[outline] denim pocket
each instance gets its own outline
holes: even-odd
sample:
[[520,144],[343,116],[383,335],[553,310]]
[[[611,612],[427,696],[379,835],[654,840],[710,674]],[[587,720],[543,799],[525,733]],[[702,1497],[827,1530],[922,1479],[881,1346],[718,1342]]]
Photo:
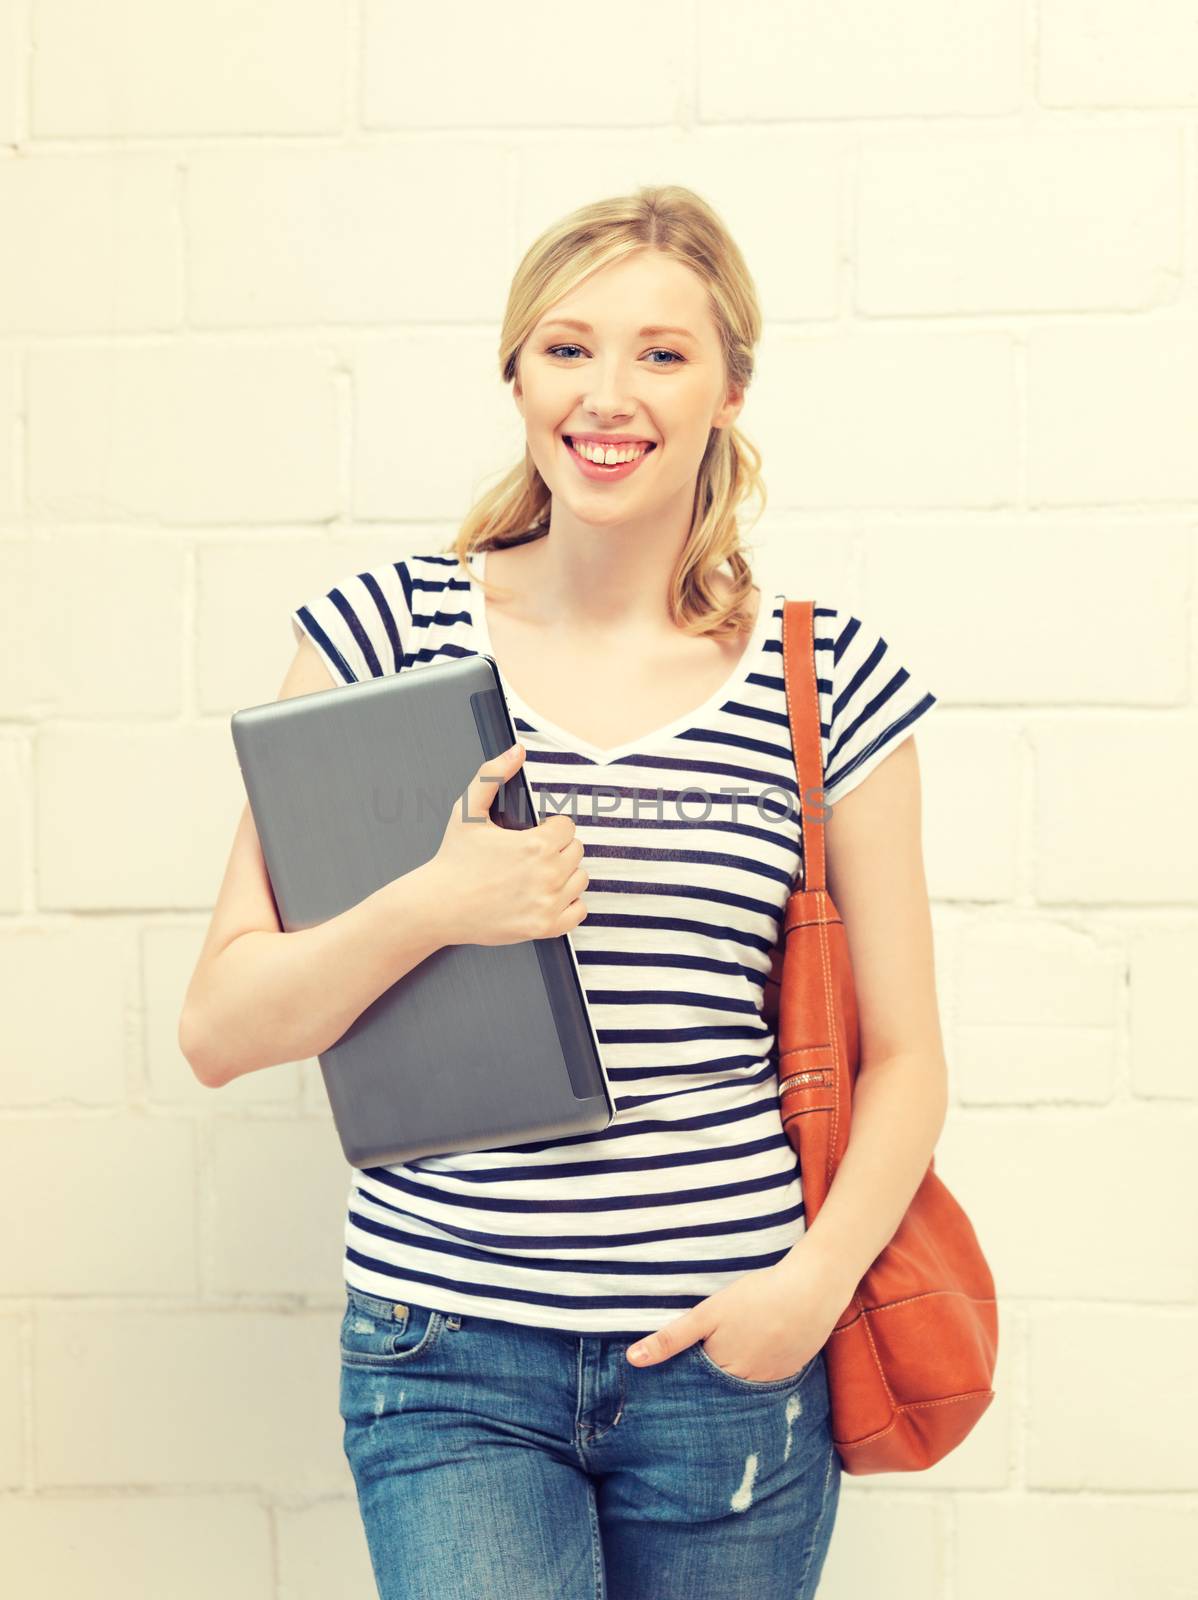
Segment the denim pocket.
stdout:
[[347,1289],[347,1303],[340,1330],[340,1348],[343,1363],[350,1366],[376,1366],[388,1368],[414,1360],[431,1348],[445,1326],[445,1314],[419,1305],[396,1302]]
[[818,1360],[822,1352],[818,1351],[794,1374],[771,1380],[757,1380],[745,1378],[729,1372],[719,1366],[707,1352],[703,1341],[699,1341],[690,1347],[700,1364],[707,1370],[727,1383],[746,1390],[768,1391],[788,1388],[800,1384]]

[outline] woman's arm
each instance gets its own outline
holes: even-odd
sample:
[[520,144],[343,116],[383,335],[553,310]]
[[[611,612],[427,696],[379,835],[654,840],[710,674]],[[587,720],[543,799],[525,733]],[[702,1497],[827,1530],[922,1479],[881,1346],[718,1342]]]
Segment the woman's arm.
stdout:
[[[217,1088],[244,1074],[289,1061],[308,1059],[332,1045],[377,997],[447,941],[440,922],[445,896],[434,891],[430,862],[393,880],[352,908],[311,929],[282,932],[249,804],[243,811],[205,941],[185,997],[178,1028],[178,1044],[200,1082]],[[305,637],[282,685],[278,699],[329,689],[334,682],[314,646]]]
[[920,776],[914,735],[903,740],[858,786],[834,806],[825,824],[828,889],[845,925],[858,1003],[862,1055],[854,1093],[849,1141],[826,1198],[811,1225],[779,1265],[783,1267],[802,1256],[807,1270],[813,1265],[849,1298],[874,1260],[893,1237],[927,1169],[948,1110],[948,1077],[936,994],[932,926],[922,853]]

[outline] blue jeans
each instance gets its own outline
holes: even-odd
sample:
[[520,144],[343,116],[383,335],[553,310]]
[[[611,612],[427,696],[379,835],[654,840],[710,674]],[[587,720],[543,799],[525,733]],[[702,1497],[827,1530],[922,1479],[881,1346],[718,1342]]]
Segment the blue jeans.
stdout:
[[403,1304],[349,1290],[341,1334],[340,1408],[348,1457],[380,1600],[807,1600],[815,1595],[838,1508],[841,1467],[831,1436],[826,1367],[822,1350],[792,1376],[762,1383],[729,1374],[713,1362],[700,1343],[652,1367],[636,1368],[625,1358],[630,1336],[560,1332]]

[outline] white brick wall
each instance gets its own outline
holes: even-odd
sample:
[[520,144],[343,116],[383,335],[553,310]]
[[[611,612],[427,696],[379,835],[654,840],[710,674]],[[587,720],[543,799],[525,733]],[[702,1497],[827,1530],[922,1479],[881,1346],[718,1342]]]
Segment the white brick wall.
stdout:
[[313,1061],[251,1075],[217,1094],[199,1087],[175,1046],[176,1019],[243,800],[227,718],[275,694],[294,645],[286,612],[349,566],[449,537],[475,492],[522,447],[518,415],[494,373],[494,337],[512,269],[537,230],[583,200],[655,180],[692,184],[727,218],[755,274],[768,324],[743,425],[763,449],[770,501],[756,541],[761,578],[878,619],[945,703],[920,744],[940,990],[954,1099],[936,1165],[970,1212],[999,1281],[1002,1335],[995,1405],[964,1446],[926,1475],[848,1480],[821,1595],[840,1600],[883,1589],[894,1600],[1193,1600],[1198,1499],[1198,1218],[1195,1207],[1198,707],[1198,25],[1193,1],[893,0],[666,0],[610,32],[549,2],[425,9],[392,1],[0,0],[0,928],[0,1216],[0,1547],[12,1592],[59,1600],[226,1595],[229,1600],[363,1600],[374,1592],[335,1409],[345,1168]]

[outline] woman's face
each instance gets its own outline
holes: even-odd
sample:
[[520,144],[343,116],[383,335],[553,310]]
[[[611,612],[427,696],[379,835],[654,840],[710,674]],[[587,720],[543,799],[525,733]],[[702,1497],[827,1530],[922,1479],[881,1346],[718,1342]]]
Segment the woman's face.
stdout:
[[[743,394],[726,388],[723,353],[702,280],[686,264],[648,248],[597,272],[546,312],[521,349],[513,392],[525,422],[529,453],[554,498],[555,512],[567,509],[582,522],[611,524],[651,517],[676,500],[689,518],[696,476],[713,426],[729,426],[743,405]],[[567,440],[579,435],[626,436],[652,444],[632,470],[597,477],[582,470]]]

